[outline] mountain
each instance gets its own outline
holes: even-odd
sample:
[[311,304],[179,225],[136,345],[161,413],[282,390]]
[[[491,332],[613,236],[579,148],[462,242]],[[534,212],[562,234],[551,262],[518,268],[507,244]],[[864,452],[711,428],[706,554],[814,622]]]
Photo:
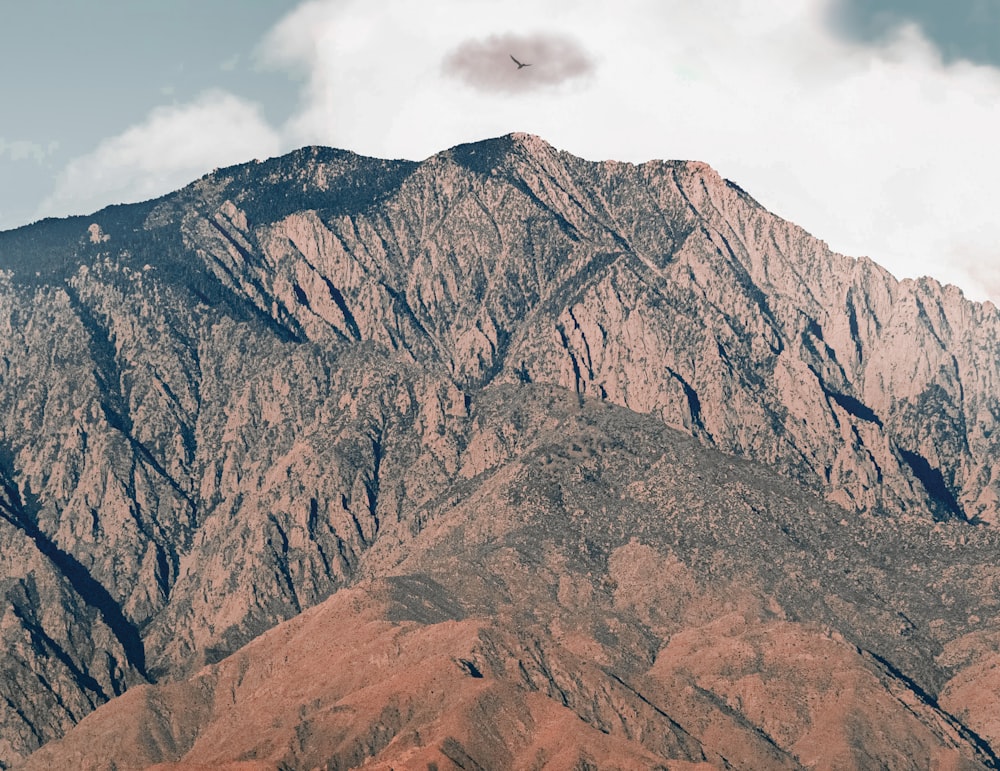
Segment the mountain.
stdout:
[[965,699],[965,680],[998,660],[973,612],[996,614],[997,600],[981,600],[982,580],[995,573],[996,534],[956,522],[853,516],[761,466],[720,454],[646,416],[548,386],[508,384],[484,390],[469,408],[470,449],[452,487],[418,511],[419,533],[408,523],[392,523],[360,559],[353,585],[180,682],[134,687],[29,759],[27,769],[132,767],[203,768],[238,762],[241,768],[428,768],[607,768],[996,767],[990,744],[968,725],[991,727],[994,711]]
[[260,767],[348,767],[364,762],[450,766],[709,767],[996,767],[1000,740],[993,672],[999,660],[995,523],[1000,515],[1000,312],[928,279],[898,282],[871,261],[841,257],[699,162],[591,163],[519,134],[449,149],[421,163],[370,159],[321,147],[218,171],[163,199],[0,233],[0,582],[4,595],[0,763],[36,767],[258,762]]

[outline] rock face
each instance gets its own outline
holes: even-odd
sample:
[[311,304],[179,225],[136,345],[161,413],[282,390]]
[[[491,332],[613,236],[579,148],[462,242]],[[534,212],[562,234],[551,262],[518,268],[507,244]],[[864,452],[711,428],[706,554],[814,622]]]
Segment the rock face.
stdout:
[[[0,764],[14,765],[121,693],[132,711],[204,697],[197,722],[168,721],[136,762],[220,762],[197,751],[201,727],[228,721],[217,688],[254,657],[305,655],[277,630],[228,659],[251,640],[351,585],[297,624],[326,640],[337,625],[383,625],[362,640],[380,650],[400,633],[414,656],[436,638],[459,659],[487,639],[500,653],[440,672],[472,679],[414,721],[461,714],[461,698],[504,705],[532,730],[503,732],[491,750],[469,744],[480,723],[395,750],[447,768],[446,738],[482,765],[498,747],[527,766],[536,755],[604,765],[602,757],[717,763],[737,729],[767,736],[780,762],[816,765],[808,746],[843,747],[845,763],[864,766],[859,744],[890,765],[909,752],[942,763],[994,764],[996,699],[975,686],[998,658],[993,529],[1000,512],[1000,312],[929,280],[898,282],[872,262],[838,256],[700,163],[587,163],[523,134],[444,151],[421,164],[375,160],[320,147],[216,172],[166,198],[0,234],[0,585],[3,589]],[[681,441],[665,424],[698,440],[684,445],[709,475],[735,462],[698,449],[702,445],[771,468],[792,491],[795,529],[761,532],[757,523],[782,521],[766,491],[703,490],[663,448]],[[354,721],[337,747],[304,739],[292,766],[382,758],[410,719],[396,716],[393,731]],[[579,415],[611,409],[628,431],[596,430],[591,455],[551,434],[552,461],[526,462],[549,430],[569,431],[571,411],[551,393],[568,393]],[[408,575],[456,610],[401,626],[391,608],[405,602],[389,575]],[[536,644],[556,657],[579,692],[511,667]],[[533,527],[552,528],[553,550],[494,562],[491,537],[531,542]],[[545,587],[573,642],[528,615],[523,629],[496,622],[519,617]],[[472,597],[444,566],[464,553],[502,595]],[[647,652],[625,667],[609,629],[632,629]],[[850,717],[861,708],[900,741],[883,746]],[[826,665],[810,675],[780,653],[801,644]],[[314,698],[339,703],[367,685],[361,674]],[[568,709],[588,726],[572,746],[559,743]],[[662,492],[678,474],[693,484],[676,511]],[[618,717],[572,705],[615,692]],[[655,684],[657,698],[628,696],[627,675]],[[793,708],[775,691],[788,680],[807,685]],[[762,545],[740,561],[727,555],[749,538]],[[539,586],[512,586],[507,569],[532,575]],[[619,489],[602,464],[640,480]],[[643,732],[675,737],[669,748],[642,741]],[[723,598],[746,579],[746,590],[725,613]],[[351,649],[325,665],[360,667]],[[648,520],[649,534],[633,543],[636,522]],[[375,599],[352,611],[363,585]],[[684,729],[664,733],[663,712]],[[834,573],[850,588],[821,586]],[[732,513],[748,495],[756,509]]]

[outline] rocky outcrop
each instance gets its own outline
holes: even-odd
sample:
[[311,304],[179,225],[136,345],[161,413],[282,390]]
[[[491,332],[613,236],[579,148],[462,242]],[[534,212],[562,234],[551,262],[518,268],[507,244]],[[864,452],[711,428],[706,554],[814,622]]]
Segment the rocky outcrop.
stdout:
[[[760,207],[744,192],[697,162],[591,163],[555,150],[533,136],[513,135],[448,150],[420,164],[374,160],[320,147],[216,172],[164,199],[0,233],[0,585],[4,594],[0,762],[8,766],[62,733],[101,703],[139,685],[190,676],[351,583],[383,547],[403,548],[427,525],[429,509],[463,502],[483,475],[512,462],[549,423],[544,411],[497,411],[497,424],[479,424],[473,408],[487,392],[516,384],[546,384],[570,390],[584,404],[603,399],[683,431],[703,444],[769,466],[849,510],[841,516],[940,522],[953,539],[974,537],[1000,513],[998,311],[929,280],[898,282],[869,261],[846,258]],[[899,647],[878,654],[931,695],[949,681],[950,714],[962,714],[968,690],[958,673]],[[941,560],[943,594],[956,592],[950,556]],[[581,459],[557,465],[572,479],[590,472]],[[959,563],[988,583],[987,561]]]

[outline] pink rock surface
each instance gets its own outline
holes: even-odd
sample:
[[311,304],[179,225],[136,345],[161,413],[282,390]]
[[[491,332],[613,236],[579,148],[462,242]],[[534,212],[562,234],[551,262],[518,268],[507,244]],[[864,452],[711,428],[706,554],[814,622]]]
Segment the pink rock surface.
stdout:
[[[1000,511],[1000,313],[929,279],[899,282],[868,260],[847,258],[765,210],[703,163],[587,163],[523,134],[450,149],[419,164],[374,160],[324,148],[219,171],[162,200],[0,234],[0,575],[3,588],[0,762],[13,765],[99,707],[154,682],[178,683],[358,580],[390,576],[419,534],[433,547],[434,521],[448,521],[438,558],[514,535],[535,518],[551,519],[582,553],[604,555],[580,574],[561,545],[548,555],[562,566],[550,584],[561,608],[608,594],[601,614],[623,613],[660,643],[725,618],[727,592],[747,584],[737,605],[764,610],[737,645],[769,650],[800,634],[825,651],[815,629],[829,626],[849,642],[830,648],[851,672],[851,698],[811,712],[774,703],[775,682],[803,676],[792,667],[759,682],[706,671],[717,701],[781,742],[781,752],[802,755],[825,720],[832,756],[864,765],[850,745],[845,707],[879,715],[936,763],[981,762],[995,737],[988,637],[995,630],[995,547],[992,527]],[[599,752],[595,733],[558,749],[565,713],[530,694],[511,703],[547,729],[518,738],[554,753]],[[600,670],[615,648],[569,613],[558,635],[559,649]],[[702,445],[754,463],[771,488],[740,482],[711,487],[720,462],[698,454]],[[624,733],[622,752],[689,762]],[[887,698],[898,690],[918,696],[906,728]],[[822,495],[780,516],[797,483]],[[629,410],[590,425],[571,416],[612,406]],[[665,528],[622,553],[647,516]],[[794,631],[771,624],[792,595]],[[695,724],[710,702],[675,701]],[[678,456],[668,425],[698,440]],[[894,764],[909,745],[873,741]],[[723,721],[706,747],[742,733]],[[974,650],[948,657],[961,639]]]

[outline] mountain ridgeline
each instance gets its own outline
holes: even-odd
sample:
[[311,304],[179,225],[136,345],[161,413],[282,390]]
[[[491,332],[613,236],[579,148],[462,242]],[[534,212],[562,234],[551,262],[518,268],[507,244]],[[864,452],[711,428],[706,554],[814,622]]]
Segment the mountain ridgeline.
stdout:
[[[217,171],[164,198],[0,233],[0,586],[3,590],[0,768],[29,764],[101,768],[261,759],[262,766],[347,768],[369,760],[490,768],[549,761],[556,767],[644,767],[674,761],[721,767],[850,767],[915,757],[963,768],[997,767],[999,701],[973,686],[1000,658],[996,529],[1000,506],[1000,311],[929,279],[899,281],[869,260],[840,256],[699,162],[586,162],[528,135],[514,134],[447,150],[421,163],[379,160],[321,147]],[[441,671],[465,679],[454,693],[509,706],[524,730],[500,727],[489,745],[462,704],[442,701],[431,714],[388,696],[346,727],[315,722],[319,703],[340,703],[379,677],[287,706],[313,727],[263,748],[236,747],[228,757],[197,752],[228,719],[218,706],[224,688],[233,688],[233,715],[256,708],[236,697],[243,673],[284,658],[291,683],[316,678],[294,634],[338,635],[379,650],[455,650]],[[825,712],[781,704],[779,682],[812,680],[777,661],[797,635],[854,677],[848,699],[824,680]],[[772,665],[755,697],[726,668],[694,654],[736,640]],[[900,745],[852,732],[852,709],[906,740]],[[352,628],[352,620],[405,630],[404,643]],[[108,737],[101,714],[146,721]],[[423,720],[424,744],[401,745],[409,722]],[[427,727],[460,713],[464,722],[440,737]],[[572,751],[555,739],[569,724],[580,730]],[[811,757],[807,748],[823,741],[845,754]],[[326,666],[365,669],[345,652]],[[836,737],[815,733],[829,721],[844,728]]]

